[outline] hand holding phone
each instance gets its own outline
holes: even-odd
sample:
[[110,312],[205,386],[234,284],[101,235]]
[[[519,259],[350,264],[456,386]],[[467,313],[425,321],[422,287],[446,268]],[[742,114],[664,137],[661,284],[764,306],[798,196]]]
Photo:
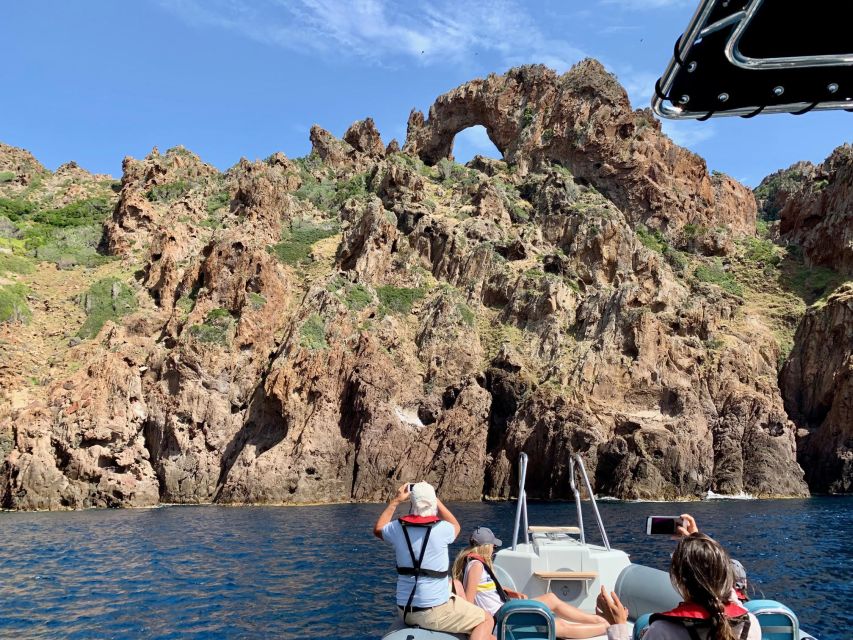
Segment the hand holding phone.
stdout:
[[698,526],[694,517],[689,514],[681,514],[681,522],[676,529],[676,534],[683,537],[699,532]]
[[647,518],[646,533],[649,535],[676,535],[678,532],[678,527],[682,525],[682,516],[650,516]]

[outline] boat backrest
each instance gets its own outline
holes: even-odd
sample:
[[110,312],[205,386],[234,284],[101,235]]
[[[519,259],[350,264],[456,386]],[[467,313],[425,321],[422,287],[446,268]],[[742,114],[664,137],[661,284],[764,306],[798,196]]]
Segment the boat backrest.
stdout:
[[619,573],[614,589],[622,602],[628,609],[633,617],[639,617],[644,614],[670,610],[679,604],[681,598],[672,586],[669,574],[660,570],[636,564],[630,564]]
[[652,614],[646,613],[637,618],[634,624],[633,631],[632,640],[641,640],[645,631],[649,625],[649,621]]
[[542,603],[535,600],[511,600],[503,605],[495,616],[497,640],[555,640],[556,636],[555,619],[549,608]]
[[761,626],[762,640],[800,640],[800,636],[798,619],[791,609],[777,601],[769,600],[750,600],[742,605],[757,618]]
[[518,591],[522,590],[515,583],[511,575],[501,566],[494,564],[493,569],[495,575],[503,588]]

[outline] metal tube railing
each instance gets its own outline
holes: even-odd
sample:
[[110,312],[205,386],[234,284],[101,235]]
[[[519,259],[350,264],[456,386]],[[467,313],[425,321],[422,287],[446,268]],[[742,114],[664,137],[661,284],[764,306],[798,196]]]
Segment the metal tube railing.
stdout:
[[528,536],[527,511],[525,486],[528,455],[522,452],[519,457],[519,483],[517,505],[515,520],[514,525],[512,550],[515,551],[517,547],[519,530],[523,514],[525,534],[525,543],[529,542]]
[[597,523],[603,542],[604,546],[609,552],[610,546],[609,542],[600,513],[598,509],[593,490],[586,471],[584,463],[579,454],[575,454],[575,459],[581,472],[581,475],[589,495],[592,506]]
[[569,459],[569,465],[570,475],[569,473],[570,487],[574,496],[576,508],[578,525],[580,532],[580,542],[585,545],[585,534],[580,494],[577,488],[575,480],[575,470],[574,463],[571,457]]

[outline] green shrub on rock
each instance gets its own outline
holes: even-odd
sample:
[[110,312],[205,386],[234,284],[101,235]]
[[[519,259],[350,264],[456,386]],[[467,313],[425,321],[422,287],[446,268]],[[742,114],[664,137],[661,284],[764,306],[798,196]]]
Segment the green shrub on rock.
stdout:
[[383,314],[388,311],[405,315],[411,312],[412,307],[414,303],[424,297],[426,292],[421,288],[416,288],[398,287],[388,285],[377,288],[377,294],[382,307]]
[[152,202],[169,203],[174,201],[185,195],[190,190],[191,185],[182,179],[177,181],[160,185],[156,185],[149,190],[146,195],[147,199]]
[[86,293],[79,299],[88,316],[78,332],[78,336],[85,339],[95,337],[107,321],[116,321],[123,316],[137,309],[137,301],[134,291],[125,283],[114,277],[109,277],[96,281]]
[[329,346],[325,338],[325,323],[321,315],[314,313],[305,322],[300,329],[300,345],[305,348],[312,350],[326,349]]
[[637,237],[642,244],[649,249],[662,254],[665,253],[669,246],[666,240],[659,231],[650,229],[644,225],[637,225],[636,232]]
[[714,284],[731,293],[739,296],[743,294],[743,290],[741,286],[723,267],[718,259],[712,263],[699,265],[694,272],[694,276],[698,281],[706,283]]
[[338,233],[339,228],[337,224],[332,222],[318,224],[310,222],[301,222],[296,224],[290,229],[286,229],[282,234],[282,241],[268,249],[283,263],[293,265],[306,261],[310,254],[311,248],[314,243]]
[[373,295],[370,290],[360,284],[357,284],[348,289],[344,298],[346,304],[349,309],[356,311],[362,310],[373,302]]
[[189,332],[191,336],[201,342],[211,344],[216,344],[222,346],[227,346],[229,341],[229,335],[230,331],[234,325],[234,318],[227,309],[219,308],[215,308],[208,312],[203,323],[193,325],[189,327]]
[[262,295],[258,293],[254,292],[249,292],[247,295],[248,302],[254,310],[259,310],[265,306],[268,300]]
[[27,303],[27,288],[20,284],[0,285],[0,323],[13,322],[28,322],[31,317],[31,313]]
[[0,253],[0,274],[7,273],[28,274],[33,272],[35,268],[31,260],[25,257],[12,254]]
[[91,198],[70,203],[63,208],[41,211],[32,216],[33,221],[53,227],[69,227],[88,226],[94,224],[102,224],[112,211],[113,206],[106,198]]

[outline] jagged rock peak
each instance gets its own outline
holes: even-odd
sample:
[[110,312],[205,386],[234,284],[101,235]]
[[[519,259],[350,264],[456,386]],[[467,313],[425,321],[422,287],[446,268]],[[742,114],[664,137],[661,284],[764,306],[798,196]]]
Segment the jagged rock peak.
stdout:
[[8,181],[13,180],[23,185],[29,184],[36,175],[45,174],[49,173],[47,169],[27,150],[9,145],[0,142],[0,173],[4,173],[15,174]]
[[373,119],[368,117],[367,119],[357,121],[350,126],[344,136],[344,140],[352,146],[357,151],[373,157],[381,157],[385,155],[385,148],[380,135],[375,126]]
[[[756,202],[749,190],[727,176],[711,176],[703,159],[676,145],[664,134],[649,110],[632,111],[626,92],[598,61],[586,59],[561,76],[541,65],[519,66],[502,75],[492,75],[466,83],[435,99],[426,119],[419,110],[410,112],[405,151],[431,165],[451,156],[455,134],[471,126],[482,125],[506,161],[515,166],[519,176],[553,162],[568,168],[576,178],[591,184],[621,208],[633,224],[642,223],[659,230],[674,240],[688,223],[699,229],[727,228],[735,235],[754,233]],[[709,241],[706,248],[701,238],[697,245],[711,253],[720,253],[719,241]]]
[[756,190],[756,197],[760,199],[764,216],[772,220],[778,216],[780,236],[783,242],[802,246],[807,263],[832,268],[847,275],[853,275],[853,145],[845,144],[835,149],[823,163],[816,165],[807,162],[799,163],[765,178]]

